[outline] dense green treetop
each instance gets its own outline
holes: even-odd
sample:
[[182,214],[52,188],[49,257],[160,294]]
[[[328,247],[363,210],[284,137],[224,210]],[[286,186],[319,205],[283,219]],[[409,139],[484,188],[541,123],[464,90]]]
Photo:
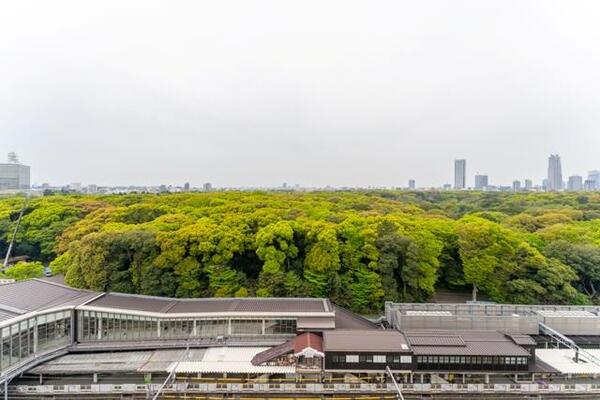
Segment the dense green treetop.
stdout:
[[[30,201],[18,233],[14,255],[28,255],[33,262],[50,263],[54,269],[64,273],[69,284],[90,289],[185,297],[220,296],[329,296],[334,302],[360,312],[378,311],[385,301],[427,301],[440,287],[468,291],[474,285],[493,300],[500,302],[537,303],[600,303],[600,193],[523,193],[358,191],[300,193],[232,192],[166,194],[160,195],[140,194],[96,196],[57,195],[35,198]],[[5,254],[23,198],[0,198],[0,254]],[[20,268],[24,274],[39,274],[39,263]]]

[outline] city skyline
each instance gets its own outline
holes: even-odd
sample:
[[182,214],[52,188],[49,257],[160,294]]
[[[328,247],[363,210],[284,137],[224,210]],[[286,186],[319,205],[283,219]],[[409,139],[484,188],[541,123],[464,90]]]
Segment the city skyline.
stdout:
[[[218,185],[215,187],[225,189],[278,188],[283,190],[337,188],[402,188],[410,190],[423,189],[485,190],[494,189],[519,191],[524,190],[565,191],[596,190],[600,189],[600,170],[589,170],[585,176],[580,174],[563,175],[560,154],[551,154],[548,159],[547,176],[542,178],[537,182],[529,177],[513,179],[508,185],[492,180],[489,175],[477,172],[470,177],[466,159],[454,159],[454,183],[445,183],[439,186],[418,185],[415,179],[408,179],[408,185],[356,186],[341,186],[333,184],[322,186],[306,186],[295,183],[289,184],[285,182],[268,186],[241,185],[237,186]],[[140,188],[149,187],[158,188],[161,192],[169,189],[212,191],[213,183],[209,182],[193,185],[187,180],[182,184],[175,182],[166,182],[148,185],[133,182],[115,185],[107,184],[99,184],[92,182],[72,181],[68,183],[49,184],[48,182],[40,183],[34,182],[29,184],[30,167],[20,162],[18,155],[14,152],[8,152],[8,162],[4,164],[0,163],[0,167],[5,166],[9,167],[18,166],[25,168],[27,172],[26,178],[27,186],[38,189],[51,188],[68,188],[79,192],[84,188],[89,192],[96,192],[100,187],[107,188]],[[20,178],[10,169],[5,169],[0,172],[0,187],[3,180]],[[9,187],[4,184],[4,189],[15,189],[18,187]]]

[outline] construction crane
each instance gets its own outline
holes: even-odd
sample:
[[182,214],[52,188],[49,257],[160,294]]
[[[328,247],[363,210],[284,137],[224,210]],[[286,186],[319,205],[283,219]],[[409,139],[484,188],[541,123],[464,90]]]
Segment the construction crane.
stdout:
[[10,257],[14,244],[19,227],[25,211],[28,205],[29,201],[29,193],[27,193],[25,197],[24,203],[20,211],[15,227],[13,231],[11,240],[8,247],[4,262],[0,271],[3,272],[8,268],[8,264]]

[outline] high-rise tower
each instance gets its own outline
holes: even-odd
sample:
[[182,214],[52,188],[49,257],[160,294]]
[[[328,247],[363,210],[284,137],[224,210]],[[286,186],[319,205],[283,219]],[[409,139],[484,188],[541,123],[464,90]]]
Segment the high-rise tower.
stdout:
[[454,190],[461,190],[466,188],[466,159],[459,159],[455,160],[454,181]]
[[556,155],[552,154],[549,158],[548,169],[548,182],[546,190],[549,191],[559,191],[563,189],[563,185],[562,170],[560,157],[557,153]]

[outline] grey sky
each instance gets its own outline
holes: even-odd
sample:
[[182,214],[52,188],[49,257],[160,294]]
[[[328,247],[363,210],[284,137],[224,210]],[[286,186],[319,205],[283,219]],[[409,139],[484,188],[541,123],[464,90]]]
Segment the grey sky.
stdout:
[[600,1],[525,0],[297,1],[206,0],[182,1],[12,1],[0,4],[0,155],[14,149],[31,168],[36,183],[172,184],[213,182],[216,186],[299,184],[306,185],[404,185],[412,177],[420,185],[439,185],[452,180],[453,158],[468,159],[468,183],[472,185],[475,172],[489,173],[492,184],[507,184],[516,178],[542,179],[550,152],[560,152],[565,176],[600,167]]

